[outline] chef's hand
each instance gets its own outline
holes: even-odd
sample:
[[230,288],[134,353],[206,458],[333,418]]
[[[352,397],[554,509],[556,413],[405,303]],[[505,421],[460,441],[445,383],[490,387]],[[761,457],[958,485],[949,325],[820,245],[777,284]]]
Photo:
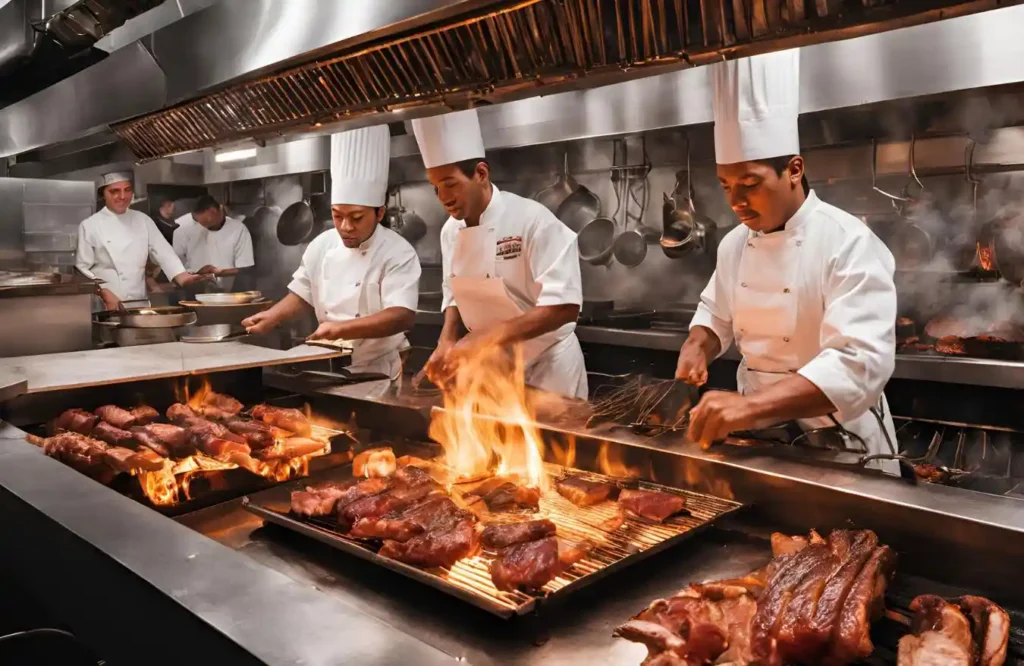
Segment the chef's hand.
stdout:
[[193,273],[185,272],[174,277],[173,281],[180,287],[186,287],[195,283],[211,280],[212,276],[204,275]]
[[708,362],[706,353],[700,344],[684,344],[680,352],[675,375],[675,379],[682,381],[695,386],[702,386],[707,382],[708,374]]
[[331,341],[345,338],[344,327],[345,322],[325,322],[320,324],[316,330],[306,339],[311,340],[326,340]]
[[211,275],[216,276],[219,269],[211,265],[205,265],[197,271],[198,274],[203,275]]
[[755,427],[757,415],[749,398],[738,393],[717,391],[709,391],[703,397],[698,405],[690,413],[689,438],[706,449],[714,442],[725,439],[730,433],[741,430],[749,430]]
[[121,302],[119,298],[109,289],[99,289],[99,295],[104,305],[105,310],[110,311],[118,310]]
[[455,341],[440,340],[437,346],[422,369],[413,377],[412,384],[414,388],[418,388],[426,378],[438,385],[445,366],[445,359],[451,348],[455,345]]
[[247,333],[255,335],[267,333],[276,328],[278,321],[266,311],[262,311],[255,314],[241,321],[241,325],[246,328]]

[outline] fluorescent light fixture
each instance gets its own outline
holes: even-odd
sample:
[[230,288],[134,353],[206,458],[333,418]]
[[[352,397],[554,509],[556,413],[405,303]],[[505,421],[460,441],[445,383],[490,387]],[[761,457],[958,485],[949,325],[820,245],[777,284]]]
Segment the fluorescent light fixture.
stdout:
[[220,163],[238,161],[256,157],[257,153],[257,149],[253,147],[249,148],[239,149],[215,153],[215,162]]

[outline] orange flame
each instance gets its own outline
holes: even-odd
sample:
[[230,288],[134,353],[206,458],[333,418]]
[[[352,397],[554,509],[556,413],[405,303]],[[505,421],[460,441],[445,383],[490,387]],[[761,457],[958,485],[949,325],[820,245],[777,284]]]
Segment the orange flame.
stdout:
[[556,440],[549,443],[552,453],[553,462],[564,467],[573,468],[576,466],[576,437],[572,434],[566,434],[565,445],[564,449]]
[[159,471],[141,473],[137,477],[143,492],[149,501],[155,506],[171,506],[179,502],[179,484],[170,468],[165,468]]
[[622,447],[604,442],[599,447],[597,458],[597,464],[599,469],[603,474],[614,477],[627,478],[635,478],[639,476],[636,470],[627,465],[624,460]]
[[977,252],[978,262],[981,269],[987,272],[990,272],[995,270],[992,252],[992,248],[990,244],[984,244],[979,241],[977,244]]
[[444,447],[446,464],[456,472],[455,482],[496,474],[518,477],[527,486],[546,490],[549,484],[543,465],[543,441],[528,402],[522,357],[518,350],[511,360],[500,348],[487,348],[463,365],[444,392],[444,408],[432,410],[430,436]]

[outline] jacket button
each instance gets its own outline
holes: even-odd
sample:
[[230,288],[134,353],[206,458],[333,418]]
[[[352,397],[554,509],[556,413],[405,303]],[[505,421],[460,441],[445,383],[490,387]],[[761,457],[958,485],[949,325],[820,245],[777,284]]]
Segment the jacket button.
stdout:
[[743,288],[745,288],[747,287],[747,283],[743,282],[740,286]]
[[747,247],[752,248],[756,247],[751,243],[748,242],[747,245]]
[[796,241],[796,246],[798,247],[802,246],[802,241],[798,241],[800,240]]
[[787,337],[784,337],[783,340],[788,343],[791,340]]
[[358,287],[361,286],[361,282],[356,282],[354,286]]
[[784,288],[783,292],[787,294],[791,292],[792,291],[788,288]]

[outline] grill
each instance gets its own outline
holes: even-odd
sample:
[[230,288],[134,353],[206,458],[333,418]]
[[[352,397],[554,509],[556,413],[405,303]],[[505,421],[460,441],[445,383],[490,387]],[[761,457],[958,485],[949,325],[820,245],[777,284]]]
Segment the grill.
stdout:
[[454,20],[431,28],[297,66],[188,101],[152,114],[113,125],[113,129],[140,159],[147,160],[247,138],[273,136],[293,128],[308,128],[384,110],[427,104],[443,104],[460,95],[496,100],[498,95],[640,67],[710,61],[724,48],[739,54],[744,43],[760,51],[788,46],[766,42],[795,36],[806,43],[834,38],[844,27],[883,22],[936,9],[981,4],[975,0],[716,0],[520,0],[495,10]]
[[[618,512],[614,502],[604,502],[593,507],[579,508],[552,490],[542,495],[539,516],[550,518],[557,525],[559,536],[572,541],[592,540],[599,543],[584,559],[550,582],[537,594],[499,592],[492,584],[489,571],[492,557],[482,554],[461,560],[449,570],[423,570],[377,555],[377,544],[348,537],[335,530],[330,522],[299,520],[289,513],[291,491],[302,488],[312,482],[335,481],[351,478],[351,467],[345,470],[335,469],[299,482],[288,483],[250,496],[243,500],[244,507],[268,521],[311,537],[328,545],[425,583],[503,618],[530,613],[542,601],[558,599],[623,567],[633,564],[686,538],[742,506],[735,502],[697,493],[675,489],[640,481],[639,488],[675,493],[685,497],[689,514],[672,517],[662,524],[653,524],[629,516],[617,527],[609,529]],[[570,474],[592,480],[615,483],[614,478],[548,464],[548,473],[554,479]]]

